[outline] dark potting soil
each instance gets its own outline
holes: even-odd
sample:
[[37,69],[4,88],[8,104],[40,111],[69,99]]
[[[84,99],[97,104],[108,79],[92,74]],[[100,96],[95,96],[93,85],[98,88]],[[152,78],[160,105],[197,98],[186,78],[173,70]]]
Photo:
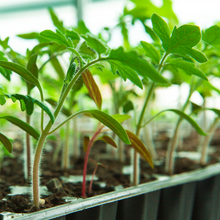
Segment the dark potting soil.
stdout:
[[[18,213],[22,213],[37,211],[33,207],[30,201],[30,195],[20,195],[7,197],[6,201],[1,199],[5,198],[10,191],[9,187],[17,185],[24,186],[30,185],[25,180],[23,176],[23,163],[22,156],[23,148],[20,140],[16,140],[14,143],[13,153],[16,157],[12,158],[5,158],[3,162],[0,174],[0,212],[6,211]],[[64,172],[61,168],[61,155],[59,154],[58,160],[54,163],[51,158],[53,157],[53,152],[45,150],[44,151],[41,164],[41,185],[46,185],[51,179],[58,178],[58,179],[62,185],[62,190],[58,190],[54,193],[44,198],[46,203],[40,207],[43,209],[66,203],[63,197],[74,197],[81,198],[82,183],[66,183],[60,179],[60,176],[78,175],[82,175],[84,159],[84,155],[80,158],[76,159],[74,158],[70,158],[71,168]],[[122,170],[124,165],[130,165],[130,146],[125,146],[126,157],[124,162],[122,163],[114,159],[104,159],[105,153],[107,156],[106,147],[100,141],[97,145],[93,147],[90,156],[94,160],[102,164],[98,166],[96,174],[99,180],[94,182],[91,195],[88,195],[89,182],[87,182],[87,197],[101,194],[115,190],[113,186],[121,185],[124,187],[130,187],[131,185],[129,175],[124,175]],[[154,180],[153,174],[164,174],[164,159],[166,155],[167,145],[169,138],[163,137],[161,148],[157,148],[158,157],[161,162],[160,165],[155,165],[154,169],[151,169],[147,163],[141,158],[141,183],[143,183]],[[190,171],[200,167],[198,163],[187,158],[177,158],[175,162],[175,173],[180,173]],[[198,142],[198,137],[194,133],[189,137],[182,140],[181,150],[188,151],[193,151],[197,150]],[[218,150],[220,144],[214,137],[214,146],[216,147],[214,157],[210,162],[211,164],[217,162],[220,155],[220,150]],[[88,164],[87,174],[92,174],[96,165],[90,160]],[[102,188],[96,182],[106,182],[106,187]]]

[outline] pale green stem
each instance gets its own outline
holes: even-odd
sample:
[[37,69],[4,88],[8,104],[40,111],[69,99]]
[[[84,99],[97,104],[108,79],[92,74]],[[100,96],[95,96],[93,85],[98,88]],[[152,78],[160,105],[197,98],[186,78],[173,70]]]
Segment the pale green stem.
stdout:
[[206,165],[207,161],[208,152],[209,146],[209,144],[211,140],[218,125],[219,121],[219,117],[216,117],[214,121],[210,127],[208,132],[206,132],[210,134],[206,136],[205,137],[203,143],[202,142],[201,155],[200,164],[202,165]]
[[63,167],[62,167],[64,171],[68,171],[66,170],[69,169],[69,142],[70,128],[70,124],[69,120],[66,124],[65,140],[64,144],[63,153]]
[[[52,126],[52,124],[51,120],[50,120],[45,128],[42,132],[39,140],[37,145],[34,159],[33,170],[33,204],[38,207],[39,207],[40,203],[39,186],[39,168],[41,153],[45,142],[50,130]],[[95,64],[96,63],[102,59],[98,59],[100,60],[95,60],[86,65],[76,73],[74,77],[68,85],[61,98],[59,101],[57,106],[54,112],[54,115],[55,119],[56,119],[62,108],[64,102],[69,92],[81,74],[83,72],[90,66]],[[43,94],[42,92],[41,95],[43,99]],[[43,91],[42,90],[40,86],[41,92]]]

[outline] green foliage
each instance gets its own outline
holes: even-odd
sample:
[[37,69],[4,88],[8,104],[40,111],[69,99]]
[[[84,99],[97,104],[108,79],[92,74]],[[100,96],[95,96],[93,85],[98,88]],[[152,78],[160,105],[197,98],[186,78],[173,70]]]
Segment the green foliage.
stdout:
[[11,141],[7,138],[4,134],[0,133],[0,141],[10,154],[11,152],[12,154],[12,147],[13,149]]

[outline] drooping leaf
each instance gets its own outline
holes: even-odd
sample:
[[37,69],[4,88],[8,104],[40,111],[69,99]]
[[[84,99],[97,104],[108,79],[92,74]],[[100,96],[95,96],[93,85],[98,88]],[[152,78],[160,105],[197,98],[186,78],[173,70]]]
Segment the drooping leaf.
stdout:
[[191,62],[185,61],[184,60],[180,58],[181,59],[173,59],[169,62],[169,66],[170,65],[173,67],[181,69],[186,73],[189,75],[195,75],[207,81],[208,81],[208,79],[204,73],[199,69],[195,67],[195,64]]
[[[80,114],[84,114],[89,115],[87,114],[91,115],[98,120],[103,124],[113,131],[124,143],[129,144],[130,144],[130,142],[127,134],[121,124],[111,116],[106,113],[103,112],[99,110],[82,110],[84,111],[80,111],[72,115],[57,127],[57,129],[59,128],[68,121],[72,118]],[[56,130],[55,128],[54,131]]]
[[82,74],[83,81],[89,92],[90,97],[92,98],[96,105],[99,110],[101,110],[102,104],[102,98],[101,93],[98,86],[97,85],[90,71],[88,70],[89,69],[85,70]]
[[107,52],[107,48],[108,49],[106,45],[97,38],[89,34],[85,35],[82,35],[82,37],[87,41],[85,42],[89,45],[88,46],[92,48],[100,55]]
[[218,25],[214,25],[204,31],[202,35],[202,40],[209,44],[210,45],[215,46],[219,46],[220,44],[220,27]]
[[11,142],[4,134],[0,133],[0,141],[10,154],[11,152],[12,154],[12,151],[13,147]]
[[215,108],[202,108],[194,110],[194,114],[195,113],[202,111],[208,111],[206,110],[211,111],[218,115],[219,118],[220,116],[220,110]]
[[141,44],[145,51],[147,57],[149,57],[152,61],[153,62],[157,64],[159,64],[161,56],[160,58],[160,54],[158,50],[151,44],[147,42],[141,41]]
[[122,114],[124,115],[119,114],[115,114],[111,116],[120,123],[124,122],[124,121],[129,119],[130,118],[132,117],[130,115]]
[[0,66],[1,66],[10,70],[16,73],[22,77],[22,78],[30,83],[31,83],[38,87],[39,90],[42,94],[42,89],[38,80],[31,72],[22,66],[18,64],[10,62],[4,61],[0,61]]
[[114,140],[110,137],[106,135],[104,135],[100,137],[95,140],[101,140],[110,145],[116,148],[117,148],[117,145]]
[[90,141],[90,137],[88,136],[84,136],[83,141],[83,148],[84,152],[86,152],[88,148],[88,145]]
[[40,136],[39,132],[36,130],[31,126],[25,122],[15,117],[11,116],[0,116],[0,119],[4,119],[8,121],[17,126],[26,132],[33,137],[38,140]]
[[52,122],[53,123],[55,119],[54,116],[48,107],[44,103],[37,100],[28,95],[14,94],[11,95],[5,94],[6,97],[11,98],[14,103],[17,99],[20,103],[20,106],[22,111],[25,111],[26,109],[27,114],[30,115],[33,113],[34,108],[34,104],[38,105],[41,109],[47,113],[50,118]]
[[49,12],[54,25],[54,26],[62,32],[64,33],[65,31],[65,29],[63,25],[63,22],[59,20],[59,19],[52,8],[49,8]]
[[[36,63],[38,54],[36,53],[34,54],[32,54],[29,59],[27,66],[27,70],[29,70],[38,80],[38,68]],[[31,91],[34,87],[34,85],[29,83],[27,83],[29,91]]]
[[169,47],[165,49],[167,52],[181,55],[186,56],[186,55],[190,56],[197,61],[201,63],[206,62],[207,60],[206,56],[201,52],[193,48],[195,46],[198,44],[201,38],[200,28],[198,26],[194,25],[183,25],[178,28],[174,27],[172,34],[169,41]]
[[146,161],[153,169],[154,166],[152,158],[148,150],[147,149],[144,145],[142,141],[133,133],[127,130],[125,131],[127,132],[130,142],[131,140],[131,144],[130,146],[134,148]]
[[168,26],[166,22],[158,15],[154,13],[151,17],[152,25],[153,25],[153,29],[158,36],[162,42],[162,44],[163,48],[167,51],[169,47],[170,31]]
[[52,41],[53,42],[55,42],[61,45],[65,45],[66,47],[70,47],[73,45],[69,45],[69,42],[63,34],[62,34],[57,30],[56,29],[56,33],[50,30],[45,30],[41,32],[40,35]]
[[61,65],[57,57],[53,57],[50,61],[53,67],[56,71],[60,79],[60,80],[64,80],[65,76],[65,74]]
[[52,123],[54,123],[55,119],[54,115],[53,114],[45,103],[38,101],[40,100],[34,99],[34,103],[40,107],[43,111],[47,113],[50,118]]
[[148,80],[149,77],[152,81],[162,83],[166,83],[167,85],[167,80],[158,73],[153,66],[152,66],[145,60],[138,57],[137,53],[133,51],[129,52],[124,52],[123,48],[119,47],[118,49],[112,50],[111,51],[109,57],[109,58],[105,59],[110,63],[112,68],[115,71],[118,67],[121,71],[126,66],[128,71],[132,69],[133,70],[132,75],[132,77],[130,74],[126,75],[129,80],[130,80],[136,85],[141,88],[142,88],[142,84],[141,84],[140,80],[136,74],[134,76],[134,71],[136,72],[147,80]]
[[194,127],[198,134],[199,133],[201,135],[207,135],[207,133],[205,133],[202,129],[190,116],[183,112],[179,110],[175,109],[165,109],[167,110],[163,110],[158,113],[152,117],[146,122],[145,121],[144,126],[146,125],[159,115],[164,112],[169,111],[173,112],[177,114],[181,117],[186,120]]

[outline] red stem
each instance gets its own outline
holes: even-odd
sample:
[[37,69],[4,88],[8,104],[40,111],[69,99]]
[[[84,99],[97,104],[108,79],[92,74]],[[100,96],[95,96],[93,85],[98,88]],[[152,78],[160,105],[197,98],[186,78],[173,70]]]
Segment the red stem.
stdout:
[[85,191],[86,193],[86,179],[87,167],[89,155],[90,150],[96,138],[101,132],[101,131],[104,126],[101,126],[95,133],[89,142],[85,157],[84,163],[83,176],[82,191],[82,197],[84,198],[86,197],[85,193],[86,195]]
[[92,177],[90,182],[89,189],[89,195],[91,195],[92,187],[94,177],[96,173],[98,167],[98,163],[96,163],[95,169],[94,169]]

